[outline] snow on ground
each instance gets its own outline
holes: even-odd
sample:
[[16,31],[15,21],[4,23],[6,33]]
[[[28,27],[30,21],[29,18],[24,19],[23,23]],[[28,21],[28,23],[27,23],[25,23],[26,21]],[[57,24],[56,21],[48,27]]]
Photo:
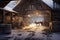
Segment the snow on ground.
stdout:
[[[46,33],[44,35],[44,31],[42,31],[41,27],[37,27],[39,28],[33,28],[35,29],[31,28],[30,30],[19,30],[21,29],[17,30],[12,30],[12,33],[11,34],[7,36],[6,34],[5,37],[6,38],[2,38],[5,36],[1,37],[0,35],[0,40],[60,40],[60,33],[50,33],[52,34]],[[44,30],[44,27],[43,28]]]

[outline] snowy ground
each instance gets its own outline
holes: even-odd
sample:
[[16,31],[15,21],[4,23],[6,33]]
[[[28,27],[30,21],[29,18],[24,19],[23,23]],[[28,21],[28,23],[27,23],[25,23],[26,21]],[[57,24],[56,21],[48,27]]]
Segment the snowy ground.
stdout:
[[[37,28],[34,29],[32,28],[29,30],[19,30],[21,29],[17,30],[12,30],[12,33],[10,35],[6,35],[0,36],[0,40],[60,40],[60,33],[54,33],[48,34],[50,33],[44,33],[46,32],[42,31],[41,27]],[[43,29],[44,29],[44,28],[43,27]]]

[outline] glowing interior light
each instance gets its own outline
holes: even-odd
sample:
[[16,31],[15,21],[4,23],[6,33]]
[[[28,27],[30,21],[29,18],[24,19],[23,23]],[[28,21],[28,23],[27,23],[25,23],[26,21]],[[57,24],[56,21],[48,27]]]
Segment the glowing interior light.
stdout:
[[28,26],[30,27],[36,27],[36,25],[37,24],[33,23]]
[[28,17],[31,17],[31,15],[28,15]]
[[41,27],[41,22],[40,25]]
[[40,13],[36,12],[36,16],[37,15]]

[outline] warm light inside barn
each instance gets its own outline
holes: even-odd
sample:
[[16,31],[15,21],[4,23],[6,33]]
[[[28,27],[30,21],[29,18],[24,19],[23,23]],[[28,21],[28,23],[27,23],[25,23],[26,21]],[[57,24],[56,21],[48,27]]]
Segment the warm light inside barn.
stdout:
[[[47,18],[50,16],[46,15],[48,14],[42,13],[42,11],[36,10],[35,11],[31,11],[27,12],[30,14],[24,16],[26,16],[24,19],[24,21],[25,25],[24,23],[25,27],[24,25],[23,30],[28,30],[26,31],[31,30],[35,30],[39,29],[41,31],[45,29],[48,29],[49,28],[48,24],[49,26],[49,20],[51,19]],[[48,19],[48,20],[47,21],[47,19]]]

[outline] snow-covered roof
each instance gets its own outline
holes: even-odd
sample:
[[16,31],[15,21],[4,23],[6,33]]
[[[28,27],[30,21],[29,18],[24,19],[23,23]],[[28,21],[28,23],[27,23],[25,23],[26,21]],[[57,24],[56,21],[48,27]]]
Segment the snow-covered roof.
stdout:
[[8,11],[15,12],[17,12],[13,10],[20,2],[22,0],[17,0],[19,1],[10,1],[3,9]]
[[[13,10],[21,1],[22,0],[17,0],[19,1],[10,1],[4,8],[5,10],[13,12],[17,12]],[[53,9],[53,0],[42,0],[43,2]]]
[[42,0],[43,2],[53,9],[53,0]]

